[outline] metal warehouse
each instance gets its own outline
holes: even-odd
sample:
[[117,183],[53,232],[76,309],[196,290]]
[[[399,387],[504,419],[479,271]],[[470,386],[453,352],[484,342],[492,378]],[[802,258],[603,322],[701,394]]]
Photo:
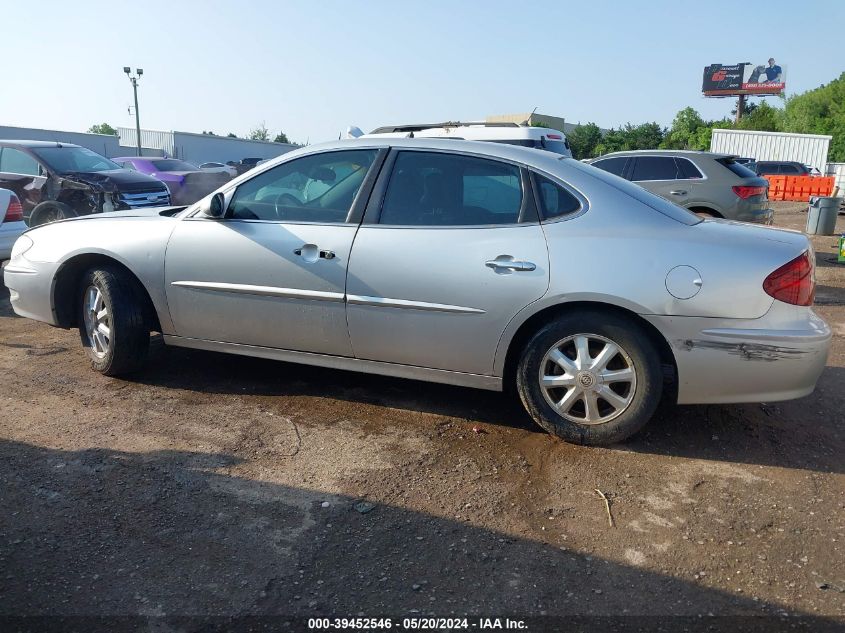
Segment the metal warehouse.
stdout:
[[[195,164],[213,161],[219,162],[238,161],[244,158],[257,158],[266,159],[275,157],[297,148],[297,145],[213,135],[174,131],[162,131],[141,129],[141,144],[144,155],[166,155],[170,157],[179,158]],[[136,132],[135,128],[118,127],[117,130],[124,153],[134,155],[136,151]]]
[[[142,153],[146,155],[178,157],[195,164],[214,161],[219,162],[238,161],[244,158],[272,158],[297,148],[297,145],[174,131],[158,131],[141,129]],[[55,130],[6,126],[0,126],[0,139],[15,140],[38,140],[60,142],[80,145],[107,157],[136,155],[136,129],[119,127],[117,136]]]
[[9,140],[28,140],[60,142],[79,145],[108,157],[118,156],[128,149],[120,147],[118,137],[111,135],[72,132],[42,129],[5,126],[0,126],[0,139]]
[[826,173],[827,159],[831,136],[789,133],[720,129],[713,129],[710,151],[715,152],[726,153],[763,160],[796,161],[817,168],[822,173]]

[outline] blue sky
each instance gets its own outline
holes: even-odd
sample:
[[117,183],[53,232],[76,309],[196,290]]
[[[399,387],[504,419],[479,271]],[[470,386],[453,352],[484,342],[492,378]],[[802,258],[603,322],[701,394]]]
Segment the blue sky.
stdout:
[[604,127],[651,121],[669,126],[676,111],[690,104],[708,118],[729,114],[731,102],[699,95],[703,67],[709,63],[763,62],[771,56],[787,67],[787,92],[800,92],[828,82],[845,70],[845,56],[841,48],[845,3],[840,0],[663,2],[631,1],[530,2],[404,1],[383,2],[218,0],[123,1],[5,0],[2,8],[4,61],[0,85],[0,124],[83,131],[96,121],[130,126],[131,86],[121,70],[126,65],[145,69],[139,92],[142,128],[244,134],[263,120],[274,134],[281,129],[294,141],[311,143],[334,138],[351,123],[367,130],[390,123],[483,118],[489,114],[537,111],[564,117],[570,123],[593,121]]

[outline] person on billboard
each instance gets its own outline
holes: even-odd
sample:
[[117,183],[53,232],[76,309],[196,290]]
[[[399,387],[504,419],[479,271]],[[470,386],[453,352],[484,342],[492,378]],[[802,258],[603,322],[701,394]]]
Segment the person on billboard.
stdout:
[[763,81],[764,83],[769,82],[780,83],[783,71],[780,65],[776,65],[774,58],[768,58],[768,66],[765,70],[766,79]]

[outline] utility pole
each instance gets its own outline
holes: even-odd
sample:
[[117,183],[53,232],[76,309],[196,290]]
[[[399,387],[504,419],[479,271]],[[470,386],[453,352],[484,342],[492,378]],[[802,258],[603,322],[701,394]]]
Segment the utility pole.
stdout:
[[738,97],[736,116],[736,124],[740,122],[745,106],[746,94],[739,94]]
[[124,67],[123,70],[129,79],[133,87],[135,109],[136,129],[136,138],[137,156],[142,156],[141,143],[141,138],[138,103],[138,96],[137,91],[138,81],[143,74],[143,69],[140,68],[136,69],[136,75],[131,75],[131,67]]

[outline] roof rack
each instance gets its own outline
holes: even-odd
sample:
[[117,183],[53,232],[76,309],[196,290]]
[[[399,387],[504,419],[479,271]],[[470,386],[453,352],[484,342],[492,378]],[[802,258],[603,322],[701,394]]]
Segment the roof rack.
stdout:
[[428,124],[411,124],[392,126],[385,126],[374,129],[370,134],[397,133],[422,131],[428,129],[446,127],[477,126],[492,127],[520,127],[519,124],[511,122],[496,122],[474,121],[465,122],[455,121],[449,121],[447,122]]

